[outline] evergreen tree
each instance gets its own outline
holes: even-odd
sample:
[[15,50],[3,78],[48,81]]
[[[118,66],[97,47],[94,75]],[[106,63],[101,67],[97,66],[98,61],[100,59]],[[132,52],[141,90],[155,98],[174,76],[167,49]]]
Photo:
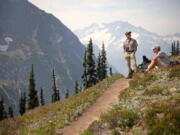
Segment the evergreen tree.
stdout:
[[29,95],[28,104],[28,109],[32,109],[38,106],[39,106],[38,94],[36,88],[34,76],[34,72],[33,65],[32,66],[32,71],[30,72],[29,83],[29,93],[28,97]]
[[60,95],[59,91],[56,86],[56,78],[55,73],[53,68],[52,78],[53,76],[53,91],[52,98],[52,102],[60,101]]
[[180,54],[180,47],[179,49],[180,45],[179,47],[179,41],[177,41],[176,48],[176,55]]
[[96,70],[98,82],[99,81],[102,79],[102,68],[101,70],[102,66],[101,59],[101,54],[99,53],[97,60]]
[[19,111],[22,116],[25,112],[26,110],[26,93],[24,92],[25,93],[21,93],[21,95],[19,103]]
[[75,86],[74,91],[75,89],[74,94],[78,94],[79,92],[79,86],[78,81],[75,82]]
[[43,92],[43,88],[41,88],[40,93],[40,101],[42,106],[45,105]]
[[171,56],[175,55],[175,48],[174,41],[171,46]]
[[4,109],[4,119],[8,118],[8,115],[6,111]]
[[69,89],[66,89],[65,99],[66,97],[66,99],[69,98]]
[[109,69],[109,73],[111,77],[113,75],[112,68],[111,66]]
[[6,116],[5,112],[6,114],[4,106],[4,101],[2,97],[1,96],[0,103],[0,120],[2,120],[6,118],[5,114]]
[[105,47],[103,42],[102,48],[101,57],[101,78],[102,76],[101,80],[107,77],[107,61]]
[[96,67],[94,59],[93,46],[92,40],[91,38],[87,47],[87,57],[86,61],[87,65],[86,64],[87,68],[87,74],[86,72],[87,76],[87,87],[90,87],[96,84],[97,82],[96,68],[95,70]]
[[87,51],[85,50],[84,58],[83,65],[84,69],[83,74],[81,77],[83,82],[83,86],[85,90],[88,86],[87,77]]
[[79,89],[79,93],[83,92],[82,91],[82,87],[80,85]]
[[172,42],[171,49],[171,56],[173,56],[173,44]]
[[10,118],[14,117],[13,110],[14,109],[10,106],[9,105],[8,112],[9,117],[12,117]]

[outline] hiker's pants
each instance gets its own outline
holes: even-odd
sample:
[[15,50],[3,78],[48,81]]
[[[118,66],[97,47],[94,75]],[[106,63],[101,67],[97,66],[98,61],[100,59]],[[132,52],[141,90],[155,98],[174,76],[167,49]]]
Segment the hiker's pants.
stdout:
[[127,64],[128,69],[128,73],[132,72],[131,71],[131,63],[133,65],[134,71],[135,72],[137,72],[137,66],[136,61],[135,52],[124,52],[125,59]]

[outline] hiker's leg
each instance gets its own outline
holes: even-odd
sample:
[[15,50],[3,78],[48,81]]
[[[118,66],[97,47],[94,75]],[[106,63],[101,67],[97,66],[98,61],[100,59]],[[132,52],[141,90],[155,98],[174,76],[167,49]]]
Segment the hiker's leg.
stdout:
[[154,60],[154,58],[149,65],[147,69],[147,71],[150,71],[156,67],[156,66],[159,67],[158,60]]
[[124,56],[125,54],[125,59],[127,64],[128,72],[129,74],[131,71],[131,64],[130,55],[129,54],[125,52]]
[[135,53],[134,51],[131,55],[131,63],[133,64],[134,72],[137,73],[138,69],[137,71],[137,67],[136,60]]

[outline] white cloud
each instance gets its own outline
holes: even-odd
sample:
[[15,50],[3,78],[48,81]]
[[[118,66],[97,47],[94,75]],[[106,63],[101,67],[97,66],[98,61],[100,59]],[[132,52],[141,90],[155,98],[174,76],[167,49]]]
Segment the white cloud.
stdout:
[[[131,0],[28,0],[30,1],[42,9],[53,14],[57,17],[66,25],[73,30],[89,25],[95,22],[101,23],[102,22],[110,22],[119,20],[123,21],[127,21],[135,25],[144,27],[149,30],[152,31],[163,34],[171,34],[180,31],[180,27],[179,23],[180,19],[178,19],[174,13],[172,9],[176,9],[176,8],[173,8],[176,4],[173,4],[176,0],[170,3],[167,1],[165,1],[166,6],[157,5],[161,2],[154,0],[150,1],[142,0],[137,1]],[[172,8],[171,10],[167,11],[168,5]],[[160,22],[164,21],[164,23]],[[179,10],[180,8],[177,8]]]

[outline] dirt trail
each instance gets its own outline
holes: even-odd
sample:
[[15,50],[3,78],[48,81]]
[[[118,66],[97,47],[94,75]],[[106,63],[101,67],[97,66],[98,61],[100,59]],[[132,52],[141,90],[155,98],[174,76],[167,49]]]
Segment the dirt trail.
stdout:
[[129,80],[123,78],[116,81],[97,99],[95,103],[88,108],[77,120],[72,122],[70,125],[66,126],[63,128],[58,130],[57,133],[57,134],[64,135],[80,135],[84,130],[88,128],[88,127],[93,121],[98,120],[99,117],[101,113],[106,112],[113,106],[111,105],[117,104],[118,102],[118,96],[120,92],[124,89],[128,87],[129,83],[128,85]]

